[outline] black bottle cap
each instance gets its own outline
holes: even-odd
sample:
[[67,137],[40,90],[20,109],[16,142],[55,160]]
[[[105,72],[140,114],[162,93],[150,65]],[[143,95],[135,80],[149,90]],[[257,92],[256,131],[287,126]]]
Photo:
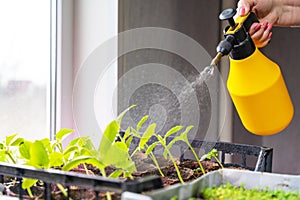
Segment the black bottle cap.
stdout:
[[244,40],[240,43],[233,45],[233,47],[230,53],[230,57],[235,60],[239,60],[244,59],[248,57],[253,54],[256,48],[255,45],[252,40],[249,34],[247,34],[247,36],[245,40]]
[[219,19],[222,20],[228,20],[229,24],[233,30],[236,26],[236,24],[233,18],[236,13],[236,10],[232,8],[227,8],[229,9],[226,9],[223,11],[222,12],[219,16]]

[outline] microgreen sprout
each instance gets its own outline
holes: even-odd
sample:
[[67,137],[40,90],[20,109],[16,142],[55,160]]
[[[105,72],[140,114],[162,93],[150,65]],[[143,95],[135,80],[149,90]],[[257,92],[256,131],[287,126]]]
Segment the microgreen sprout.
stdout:
[[201,161],[205,160],[206,159],[212,160],[210,159],[214,158],[215,159],[221,168],[225,168],[224,167],[218,158],[218,152],[214,147],[211,151],[201,157]]
[[151,137],[155,135],[155,131],[156,125],[155,123],[149,125],[145,131],[142,135],[141,137],[139,133],[140,131],[140,130],[143,125],[147,120],[148,119],[148,115],[146,115],[140,120],[136,127],[136,129],[131,129],[133,136],[137,137],[140,141],[138,146],[136,148],[131,155],[131,158],[137,151],[141,151],[143,150],[145,151],[145,155],[148,156],[149,155],[156,167],[162,177],[164,177],[164,175],[155,156],[153,152],[154,148],[160,143],[158,141],[154,142],[150,145],[147,144],[147,143]]
[[154,135],[157,139],[160,144],[164,147],[164,152],[163,154],[166,160],[168,156],[172,162],[174,166],[178,177],[181,183],[184,183],[184,181],[182,177],[179,169],[176,163],[176,161],[173,155],[172,154],[170,148],[171,150],[172,145],[168,144],[167,143],[167,138],[173,134],[177,133],[179,131],[184,127],[181,126],[176,126],[172,128],[162,137],[161,135],[160,135],[156,133]]
[[202,173],[205,174],[205,171],[197,154],[194,149],[190,143],[188,138],[188,134],[193,127],[194,126],[188,126],[185,131],[184,131],[179,135],[174,138],[168,145],[169,147],[173,146],[175,142],[180,141],[180,140],[186,143],[193,154],[198,163],[199,166]]
[[16,148],[25,140],[23,138],[19,137],[17,133],[6,137],[4,141],[0,142],[0,161],[3,162],[7,162],[15,164],[18,162],[17,159],[18,155],[17,154]]
[[201,191],[201,195],[204,199],[211,200],[235,199],[243,200],[254,199],[278,199],[295,200],[299,200],[300,196],[298,192],[294,191],[275,190],[265,189],[254,188],[252,189],[245,189],[244,185],[238,186],[233,186],[230,182],[225,184],[218,187],[207,188]]

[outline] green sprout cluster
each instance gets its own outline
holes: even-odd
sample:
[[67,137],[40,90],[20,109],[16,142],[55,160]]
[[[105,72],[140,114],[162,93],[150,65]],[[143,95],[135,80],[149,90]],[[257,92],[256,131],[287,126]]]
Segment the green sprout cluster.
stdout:
[[293,191],[275,190],[271,190],[267,188],[263,189],[258,188],[250,189],[246,189],[243,185],[239,186],[233,186],[232,184],[228,183],[217,187],[207,188],[202,191],[202,197],[206,200],[247,200],[251,199],[256,200],[300,200],[300,194],[297,192]]
[[[181,141],[188,145],[199,165],[199,169],[205,175],[205,171],[201,163],[201,159],[208,159],[215,158],[221,167],[223,167],[217,158],[217,150],[214,149],[200,159],[188,140],[188,135],[193,126],[189,126],[185,128],[182,126],[175,126],[168,131],[162,136],[156,132],[156,124],[153,123],[146,127],[146,131],[141,131],[141,128],[148,119],[147,115],[142,118],[138,123],[136,127],[129,126],[125,131],[124,135],[120,134],[122,120],[125,115],[133,106],[131,106],[121,113],[116,120],[111,121],[107,126],[100,141],[98,149],[94,147],[89,137],[78,137],[70,141],[64,149],[63,146],[63,141],[72,134],[75,130],[65,128],[56,133],[54,141],[47,138],[32,141],[18,136],[18,134],[14,134],[6,137],[4,141],[0,141],[0,162],[5,162],[30,166],[41,169],[60,169],[64,171],[69,171],[77,168],[82,164],[87,174],[90,174],[85,164],[90,164],[98,168],[104,177],[117,178],[121,177],[126,178],[133,178],[133,173],[137,171],[135,164],[132,158],[135,153],[139,151],[150,157],[161,175],[164,176],[154,153],[155,146],[159,145],[164,148],[163,156],[167,159],[171,160],[177,173],[179,180],[183,183],[184,181],[182,177],[174,155],[171,152],[171,148],[176,142]],[[35,185],[39,180],[24,178],[22,184],[23,189],[26,189],[32,198],[31,187]],[[139,144],[135,149],[131,150],[132,142],[135,137],[139,140]],[[111,165],[117,169],[112,173],[107,175],[105,169]],[[66,196],[66,192],[61,184],[57,185]],[[156,138],[156,142],[149,144],[150,137]],[[167,141],[171,135],[175,135],[169,143]],[[108,193],[106,198],[111,199]]]

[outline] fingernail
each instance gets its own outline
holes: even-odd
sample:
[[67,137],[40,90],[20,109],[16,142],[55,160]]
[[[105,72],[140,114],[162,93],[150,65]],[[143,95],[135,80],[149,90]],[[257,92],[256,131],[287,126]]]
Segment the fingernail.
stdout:
[[271,31],[268,35],[269,40],[270,39],[272,35],[272,33]]
[[261,27],[261,25],[259,24],[257,24],[254,29],[256,30],[254,31],[258,31]]
[[272,24],[268,24],[268,25],[267,29],[270,30],[271,30],[273,25]]
[[246,13],[244,12],[246,12],[244,7],[241,7],[239,10],[239,15],[245,15]]
[[268,26],[268,22],[264,22],[262,26],[263,29],[266,29]]

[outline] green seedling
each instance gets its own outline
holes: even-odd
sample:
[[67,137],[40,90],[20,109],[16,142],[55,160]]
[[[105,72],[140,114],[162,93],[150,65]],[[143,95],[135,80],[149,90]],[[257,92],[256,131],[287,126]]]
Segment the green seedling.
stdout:
[[[183,126],[176,126],[169,130],[163,137],[155,132],[156,127],[155,123],[149,125],[143,133],[141,133],[141,128],[147,120],[149,116],[144,116],[139,122],[135,128],[131,127],[127,128],[123,136],[120,136],[120,129],[122,120],[127,111],[135,106],[131,106],[119,115],[117,119],[108,124],[104,132],[98,148],[96,150],[88,137],[80,137],[73,139],[64,149],[62,141],[74,131],[70,129],[61,129],[56,135],[56,139],[52,141],[48,138],[32,141],[26,140],[17,136],[17,133],[11,136],[7,136],[5,141],[0,143],[0,161],[19,163],[41,169],[47,169],[52,168],[61,169],[67,171],[77,168],[79,164],[83,164],[84,168],[88,171],[85,164],[91,164],[99,169],[103,176],[108,177],[104,169],[109,166],[113,166],[118,169],[108,176],[112,178],[117,178],[121,176],[128,178],[133,178],[132,173],[136,171],[135,163],[133,161],[131,155],[133,155],[138,151],[144,151],[147,156],[151,158],[162,176],[164,175],[153,152],[157,145],[162,145],[164,149],[163,155],[166,159],[170,158],[176,170],[179,180],[184,183],[175,159],[170,150],[174,143],[180,140],[185,142],[191,149],[200,166],[202,167],[201,163],[194,150],[191,146],[188,140],[187,134],[191,130],[192,126],[187,127],[180,135],[175,137],[171,142],[167,144],[167,138],[172,135],[182,130]],[[28,193],[32,196],[30,189],[38,180],[24,178],[22,185],[23,188],[28,190]],[[140,139],[138,146],[130,156],[129,148],[134,137]],[[156,137],[157,141],[148,146],[149,138]],[[61,184],[57,185],[66,195],[66,192]],[[107,199],[111,199],[110,193],[107,193]]]
[[184,127],[180,126],[176,126],[172,128],[162,137],[162,136],[154,132],[154,135],[157,139],[159,144],[161,144],[164,148],[164,152],[163,154],[166,160],[169,157],[172,162],[174,166],[178,177],[181,183],[184,183],[183,179],[180,173],[180,171],[176,163],[176,161],[170,150],[172,146],[167,144],[167,138],[173,134],[177,133],[179,131]]
[[[56,135],[56,139],[52,141],[48,138],[32,141],[26,140],[17,136],[17,134],[6,137],[5,141],[0,143],[0,161],[6,162],[19,163],[41,169],[58,168],[67,171],[77,168],[79,164],[83,164],[88,174],[85,164],[91,164],[99,168],[103,176],[106,176],[105,169],[107,166],[112,165],[118,169],[108,177],[116,178],[123,174],[124,177],[132,177],[132,172],[136,171],[135,165],[129,154],[129,147],[125,141],[125,140],[118,141],[114,140],[119,137],[120,124],[126,112],[134,106],[131,106],[120,115],[118,119],[111,122],[107,127],[99,146],[98,150],[93,147],[92,143],[88,137],[79,137],[72,140],[64,150],[62,141],[74,131],[70,129],[61,129]],[[30,196],[32,196],[31,187],[36,184],[38,180],[24,178],[22,185],[23,189],[27,189]],[[64,188],[61,184],[57,184],[64,194],[66,194]],[[108,199],[111,199],[110,195],[107,195]]]
[[[135,106],[131,106],[119,115],[119,117],[108,124],[103,134],[103,136],[100,142],[98,149],[95,149],[90,141],[88,142],[83,142],[85,144],[80,146],[82,147],[79,155],[91,156],[84,163],[95,165],[93,166],[98,167],[102,175],[106,177],[107,176],[105,170],[106,167],[111,165],[119,169],[109,176],[115,178],[122,174],[126,177],[131,177],[132,172],[136,171],[135,166],[129,155],[129,148],[123,139],[118,141],[117,138],[120,138],[119,134],[120,128],[120,124],[124,116],[128,110]],[[66,170],[69,169],[79,164],[79,162],[73,165],[69,164],[62,168]],[[67,147],[66,152],[69,148],[72,153],[74,147],[71,141],[71,146]],[[76,141],[76,143],[82,143],[82,139],[81,141]]]
[[192,152],[194,156],[197,161],[202,173],[205,174],[205,171],[197,154],[194,149],[190,143],[188,138],[188,134],[193,127],[194,126],[188,126],[185,131],[184,131],[179,135],[174,138],[168,145],[169,150],[177,141],[181,141],[185,142],[188,146],[189,148]]
[[[89,161],[94,158],[93,151],[95,151],[91,141],[90,141],[89,137],[78,137],[80,138],[73,139],[63,151],[63,158],[65,162],[63,166],[62,165],[62,170],[67,171],[78,167],[79,164],[83,164],[84,169],[86,170],[86,174],[88,174],[88,171],[85,164]],[[98,164],[99,168],[102,167],[101,162],[101,161],[98,162],[101,164]]]
[[[68,171],[75,168],[82,163],[88,174],[85,164],[91,164],[99,169],[103,177],[107,177],[105,168],[112,165],[118,169],[113,172],[108,177],[113,178],[117,178],[121,176],[132,178],[132,172],[136,171],[135,165],[130,156],[128,152],[129,148],[124,140],[117,140],[115,139],[120,138],[119,134],[120,128],[120,124],[124,116],[128,110],[135,106],[131,106],[119,115],[118,119],[113,121],[107,125],[102,138],[99,145],[99,149],[95,149],[92,143],[88,137],[80,137],[73,140],[68,145],[64,151],[62,148],[61,142],[66,135],[65,133],[61,132],[56,135],[57,141],[51,146],[55,146],[63,156],[64,163],[62,166],[62,170]],[[111,199],[111,195],[108,191],[106,195],[107,199]]]
[[[116,140],[121,138],[120,137],[119,133],[120,129],[120,125],[123,118],[127,111],[135,106],[131,106],[120,114],[118,118],[109,123],[106,128],[101,139],[98,149],[94,148],[91,141],[86,138],[75,140],[66,148],[65,153],[67,155],[74,154],[75,149],[75,157],[80,158],[82,157],[87,159],[84,160],[84,164],[91,164],[99,169],[103,177],[117,178],[121,176],[128,178],[132,178],[132,173],[136,171],[135,165],[131,158],[129,154],[129,147],[124,140]],[[73,161],[66,164],[62,169],[65,170],[69,170],[83,163],[81,159],[73,159]],[[113,166],[117,168],[114,172],[107,176],[105,168],[109,166]],[[73,146],[74,143],[83,144],[78,148]],[[106,194],[107,199],[110,200],[111,196],[108,191]]]
[[[136,171],[135,163],[132,160],[129,153],[129,146],[126,142],[126,140],[121,137],[119,133],[120,133],[120,127],[122,120],[125,115],[130,109],[135,106],[131,106],[120,114],[117,120],[113,120],[106,128],[100,143],[98,150],[95,155],[97,159],[98,158],[102,160],[100,161],[106,166],[112,165],[119,169],[110,175],[111,178],[118,178],[122,173],[124,177],[132,178],[132,173]],[[111,200],[111,195],[107,191],[106,196],[108,200]],[[103,167],[102,174],[103,176],[107,176]],[[128,128],[124,135],[128,135]],[[94,165],[94,162],[90,163]],[[96,161],[98,160],[93,160]]]
[[[108,176],[108,177],[113,178],[119,178],[123,173],[123,177],[127,177],[132,178],[132,172],[136,171],[135,164],[131,159],[129,153],[129,148],[123,140],[117,142],[116,140],[119,136],[120,125],[118,120],[114,120],[108,124],[104,132],[101,140],[98,149],[95,150],[89,139],[87,143],[80,140],[75,142],[80,144],[82,141],[85,145],[81,146],[81,151],[75,151],[76,154],[83,156],[88,156],[84,163],[91,164],[99,169],[103,177],[107,177],[107,176],[105,168],[109,166],[113,166],[117,168],[113,173]],[[63,167],[63,170],[68,170],[78,166],[83,161],[79,159],[74,161],[70,162]],[[66,149],[69,155],[74,150],[73,144]],[[108,191],[106,194],[107,199],[111,200],[111,196]]]
[[[155,133],[156,125],[155,123],[150,124],[146,129],[143,134],[140,134],[140,130],[141,128],[148,119],[148,115],[146,115],[139,121],[135,129],[131,127],[130,127],[126,130],[124,136],[120,139],[127,142],[127,146],[129,147],[133,137],[137,137],[139,139],[139,143],[137,147],[132,151],[131,158],[136,152],[141,151],[145,151],[145,155],[150,157],[161,175],[161,176],[165,176],[164,175],[154,154],[153,151],[157,145],[161,144],[164,148],[164,155],[165,159],[170,158],[174,166],[177,173],[178,177],[181,182],[184,182],[182,178],[178,167],[176,163],[175,159],[170,150],[173,144],[177,141],[182,139],[182,140],[186,141],[185,137],[189,131],[192,127],[192,126],[188,127],[180,137],[178,136],[173,139],[168,145],[167,142],[167,138],[181,130],[183,128],[182,126],[178,126],[174,127],[167,132],[163,138],[159,135]],[[157,141],[152,143],[151,145],[146,144],[152,136],[157,137]]]
[[265,189],[253,188],[255,189],[245,189],[244,185],[238,186],[233,186],[232,184],[228,183],[217,187],[207,188],[201,191],[201,195],[204,199],[211,200],[215,200],[236,199],[242,200],[255,199],[278,199],[293,200],[299,200],[300,196],[298,192],[294,191],[275,190]]
[[[70,150],[64,151],[62,147],[62,141],[69,135],[74,131],[70,129],[61,129],[56,135],[56,140],[51,141],[47,138],[39,140],[36,140],[33,142],[25,140],[19,145],[20,158],[25,162],[22,164],[26,165],[41,169],[60,168],[64,169],[65,165],[66,166],[74,165],[75,162],[79,163],[83,163],[91,157],[83,154],[81,156],[79,149],[79,143],[73,141],[72,152]],[[33,179],[24,178],[22,185],[22,188],[27,190],[30,196],[32,195],[30,188],[39,180]],[[64,186],[57,184],[61,190]],[[66,194],[65,190],[62,190],[63,193]],[[79,138],[75,140],[80,141]]]
[[[176,126],[172,128],[162,137],[162,136],[155,133],[156,124],[152,124],[148,126],[148,127],[142,136],[139,135],[137,129],[138,131],[143,124],[148,118],[148,116],[144,116],[139,122],[136,130],[133,129],[133,133],[132,134],[140,139],[140,142],[137,148],[133,151],[132,155],[138,151],[145,150],[145,155],[150,155],[151,158],[155,164],[161,175],[164,176],[163,172],[161,170],[153,152],[154,148],[158,145],[161,144],[164,148],[164,152],[163,154],[166,160],[169,157],[173,164],[180,182],[184,182],[180,173],[180,171],[176,163],[175,159],[170,150],[175,143],[180,140],[185,142],[189,147],[193,153],[203,173],[205,173],[205,172],[199,158],[191,145],[188,140],[188,135],[189,131],[194,127],[192,126],[187,127],[185,131],[184,131],[179,135],[177,136],[167,144],[167,138],[172,135],[179,132],[183,127],[184,126]],[[152,143],[151,145],[147,145],[147,143],[152,136],[155,136],[157,139],[157,141]]]
[[206,159],[212,160],[210,159],[214,158],[215,159],[221,168],[225,168],[224,167],[218,158],[218,152],[214,147],[211,151],[201,157],[201,161],[205,160]]
[[129,154],[129,149],[127,145],[124,140],[118,141],[114,140],[116,139],[118,134],[119,134],[120,127],[119,123],[115,120],[109,124],[104,132],[102,139],[100,143],[98,151],[99,151],[99,155],[103,163],[108,166],[112,165],[124,171],[124,175],[128,176],[132,176],[131,175],[132,172],[136,171],[136,167]]
[[5,140],[1,142],[0,143],[0,161],[2,162],[6,162],[15,164],[19,161],[17,161],[18,156],[18,152],[17,150],[19,146],[19,145],[25,140],[17,135],[19,134],[14,134],[10,136],[6,136]]
[[[149,146],[147,143],[152,136],[154,136],[155,132],[156,124],[154,123],[149,125],[141,137],[139,133],[140,131],[140,129],[147,120],[148,119],[148,115],[145,115],[138,123],[136,129],[131,128],[131,135],[135,137],[139,138],[140,141],[138,145],[131,155],[131,157],[138,151],[145,151],[145,155],[150,157],[158,170],[161,176],[164,177],[164,175],[155,156],[153,152],[154,148],[159,144],[159,142],[155,142],[153,143]],[[125,139],[126,137],[126,132],[125,134]]]

